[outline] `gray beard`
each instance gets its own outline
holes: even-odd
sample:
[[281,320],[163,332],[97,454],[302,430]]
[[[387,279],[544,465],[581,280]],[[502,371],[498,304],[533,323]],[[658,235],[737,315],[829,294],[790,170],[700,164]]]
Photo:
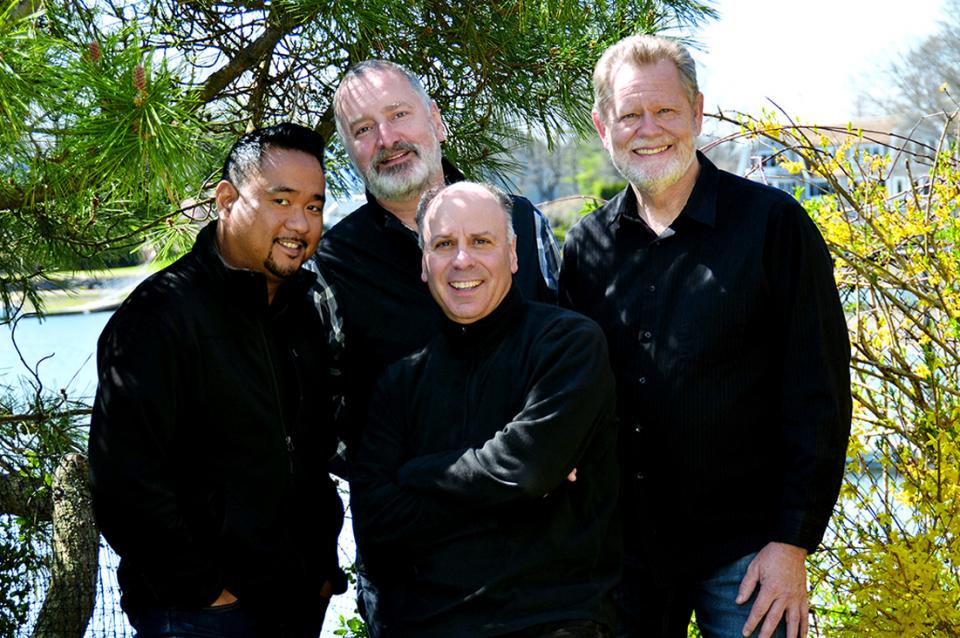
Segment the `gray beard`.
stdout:
[[640,191],[652,195],[656,195],[662,192],[680,180],[689,168],[691,163],[695,160],[695,148],[686,149],[670,164],[664,168],[656,175],[651,175],[631,165],[629,161],[623,161],[624,157],[629,157],[630,151],[613,153],[610,158],[615,167],[626,180]]
[[404,200],[420,195],[431,187],[434,176],[442,174],[441,154],[438,141],[434,140],[431,148],[423,149],[409,143],[398,147],[413,152],[416,156],[412,166],[403,165],[394,170],[389,169],[382,171],[376,169],[373,162],[363,177],[366,188],[379,200],[393,201]]

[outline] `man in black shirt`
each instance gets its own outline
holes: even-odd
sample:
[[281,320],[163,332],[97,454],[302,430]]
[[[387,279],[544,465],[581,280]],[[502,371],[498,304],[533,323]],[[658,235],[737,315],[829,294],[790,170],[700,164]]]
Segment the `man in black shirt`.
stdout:
[[784,193],[719,170],[694,147],[704,110],[692,57],[675,42],[649,36],[625,38],[605,52],[595,68],[593,121],[615,165],[630,183],[626,189],[571,230],[564,247],[561,275],[561,303],[596,320],[605,331],[617,381],[626,562],[625,578],[617,594],[625,636],[685,636],[692,609],[705,637],[752,635],[805,635],[808,623],[804,557],[820,543],[839,490],[850,424],[849,347],[846,326],[825,242],[800,205]]
[[612,613],[609,595],[620,574],[619,526],[614,522],[618,476],[615,459],[614,382],[600,328],[581,315],[550,305],[525,301],[511,281],[518,263],[509,216],[510,199],[488,186],[463,182],[445,188],[422,205],[423,277],[445,317],[435,337],[422,350],[390,366],[377,387],[351,474],[354,531],[371,580],[380,592],[379,631],[383,637],[469,638],[482,636],[596,638],[606,636]]

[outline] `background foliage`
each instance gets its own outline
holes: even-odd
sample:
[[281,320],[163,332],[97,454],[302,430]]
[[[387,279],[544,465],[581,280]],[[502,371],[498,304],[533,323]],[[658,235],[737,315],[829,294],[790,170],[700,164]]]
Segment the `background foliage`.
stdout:
[[[793,173],[828,182],[827,194],[803,202],[821,229],[835,259],[837,281],[845,303],[853,351],[851,371],[854,399],[854,420],[845,481],[823,551],[812,556],[813,636],[948,637],[960,635],[960,432],[960,148],[960,118],[955,100],[952,110],[928,118],[939,122],[940,138],[932,144],[879,131],[784,125],[772,119],[742,118],[740,136],[766,142],[772,162]],[[888,187],[895,170],[906,171],[911,179],[907,189],[897,193]]]
[[[465,5],[427,0],[264,1],[0,0],[0,299],[5,323],[14,323],[52,271],[115,262],[147,243],[175,249],[187,243],[227,144],[245,129],[283,119],[299,120],[330,136],[334,130],[330,102],[339,74],[350,64],[368,57],[388,57],[422,74],[453,134],[444,152],[475,176],[509,168],[510,155],[500,153],[531,132],[554,142],[562,131],[588,128],[589,74],[601,48],[628,33],[696,23],[711,15],[702,2],[521,0]],[[893,73],[909,88],[922,88],[928,98],[907,97],[942,134],[933,145],[854,129],[840,131],[751,118],[737,121],[740,136],[772,144],[771,163],[830,184],[830,193],[805,203],[830,245],[847,309],[854,351],[855,418],[848,473],[824,551],[813,557],[814,636],[960,636],[960,450],[957,439],[960,414],[960,170],[957,145],[956,65],[933,65],[956,53],[956,24],[946,24],[928,45]],[[0,580],[0,635],[9,635],[22,622],[25,573],[44,559],[33,540],[49,531],[50,475],[60,455],[82,448],[85,408],[61,393],[51,393],[30,373],[18,386],[0,390]],[[606,195],[608,172],[586,159],[580,189]],[[351,180],[341,148],[331,143],[331,186],[343,190]],[[887,189],[894,167],[908,167],[910,188],[895,194]],[[872,156],[859,150],[865,140],[886,149]]]

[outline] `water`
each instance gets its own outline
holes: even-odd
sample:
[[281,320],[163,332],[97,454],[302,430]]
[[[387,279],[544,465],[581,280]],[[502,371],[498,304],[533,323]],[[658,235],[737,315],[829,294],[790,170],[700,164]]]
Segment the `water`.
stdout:
[[[24,318],[17,323],[15,330],[9,325],[0,327],[0,386],[18,388],[23,385],[24,377],[31,380],[30,370],[36,371],[44,388],[54,391],[65,389],[71,399],[91,401],[96,389],[96,366],[95,359],[96,341],[112,313],[106,312],[53,316],[43,320],[33,317]],[[10,336],[14,336],[26,365],[21,361]]]
[[[0,327],[0,394],[6,389],[15,393],[25,391],[32,393],[36,382],[31,371],[36,373],[44,390],[54,392],[65,390],[70,399],[92,403],[97,381],[95,356],[97,339],[111,316],[110,311],[85,314],[51,316],[43,320],[31,316],[18,321],[14,332],[9,325]],[[105,546],[100,557],[101,568],[97,608],[86,633],[86,638],[95,638],[134,635],[118,605],[119,593],[114,572],[118,558]],[[338,616],[355,617],[355,593],[352,588],[345,595],[334,597],[326,615],[322,637],[331,637],[339,625]],[[355,552],[349,511],[339,543],[341,565],[352,565]],[[20,354],[14,346],[10,336],[15,337]],[[345,503],[349,496],[343,494]]]

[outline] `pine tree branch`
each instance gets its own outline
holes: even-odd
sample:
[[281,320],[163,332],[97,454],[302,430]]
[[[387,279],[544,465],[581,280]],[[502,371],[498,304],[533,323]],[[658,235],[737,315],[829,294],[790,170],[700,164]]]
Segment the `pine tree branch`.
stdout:
[[39,9],[40,2],[37,0],[21,0],[9,9],[6,15],[6,21],[13,23],[18,21],[34,13]]
[[[51,418],[51,413],[32,413],[28,414],[20,414],[4,416],[0,416],[0,425],[5,425],[10,423],[33,422],[39,422],[47,420]],[[87,408],[61,411],[55,413],[55,417],[66,417],[87,416],[91,414],[91,409]]]
[[15,187],[0,191],[0,210],[10,210],[18,208],[23,205],[25,198],[25,193],[21,190]]
[[37,498],[36,496],[43,486],[41,481],[21,476],[5,474],[0,476],[0,513],[23,517],[31,520],[48,521],[52,518],[53,508],[51,500],[47,498]]
[[239,52],[229,61],[227,65],[210,76],[198,94],[198,98],[201,103],[207,103],[214,99],[232,82],[246,71],[252,67],[279,42],[286,33],[282,25],[275,23],[270,23],[260,37]]

